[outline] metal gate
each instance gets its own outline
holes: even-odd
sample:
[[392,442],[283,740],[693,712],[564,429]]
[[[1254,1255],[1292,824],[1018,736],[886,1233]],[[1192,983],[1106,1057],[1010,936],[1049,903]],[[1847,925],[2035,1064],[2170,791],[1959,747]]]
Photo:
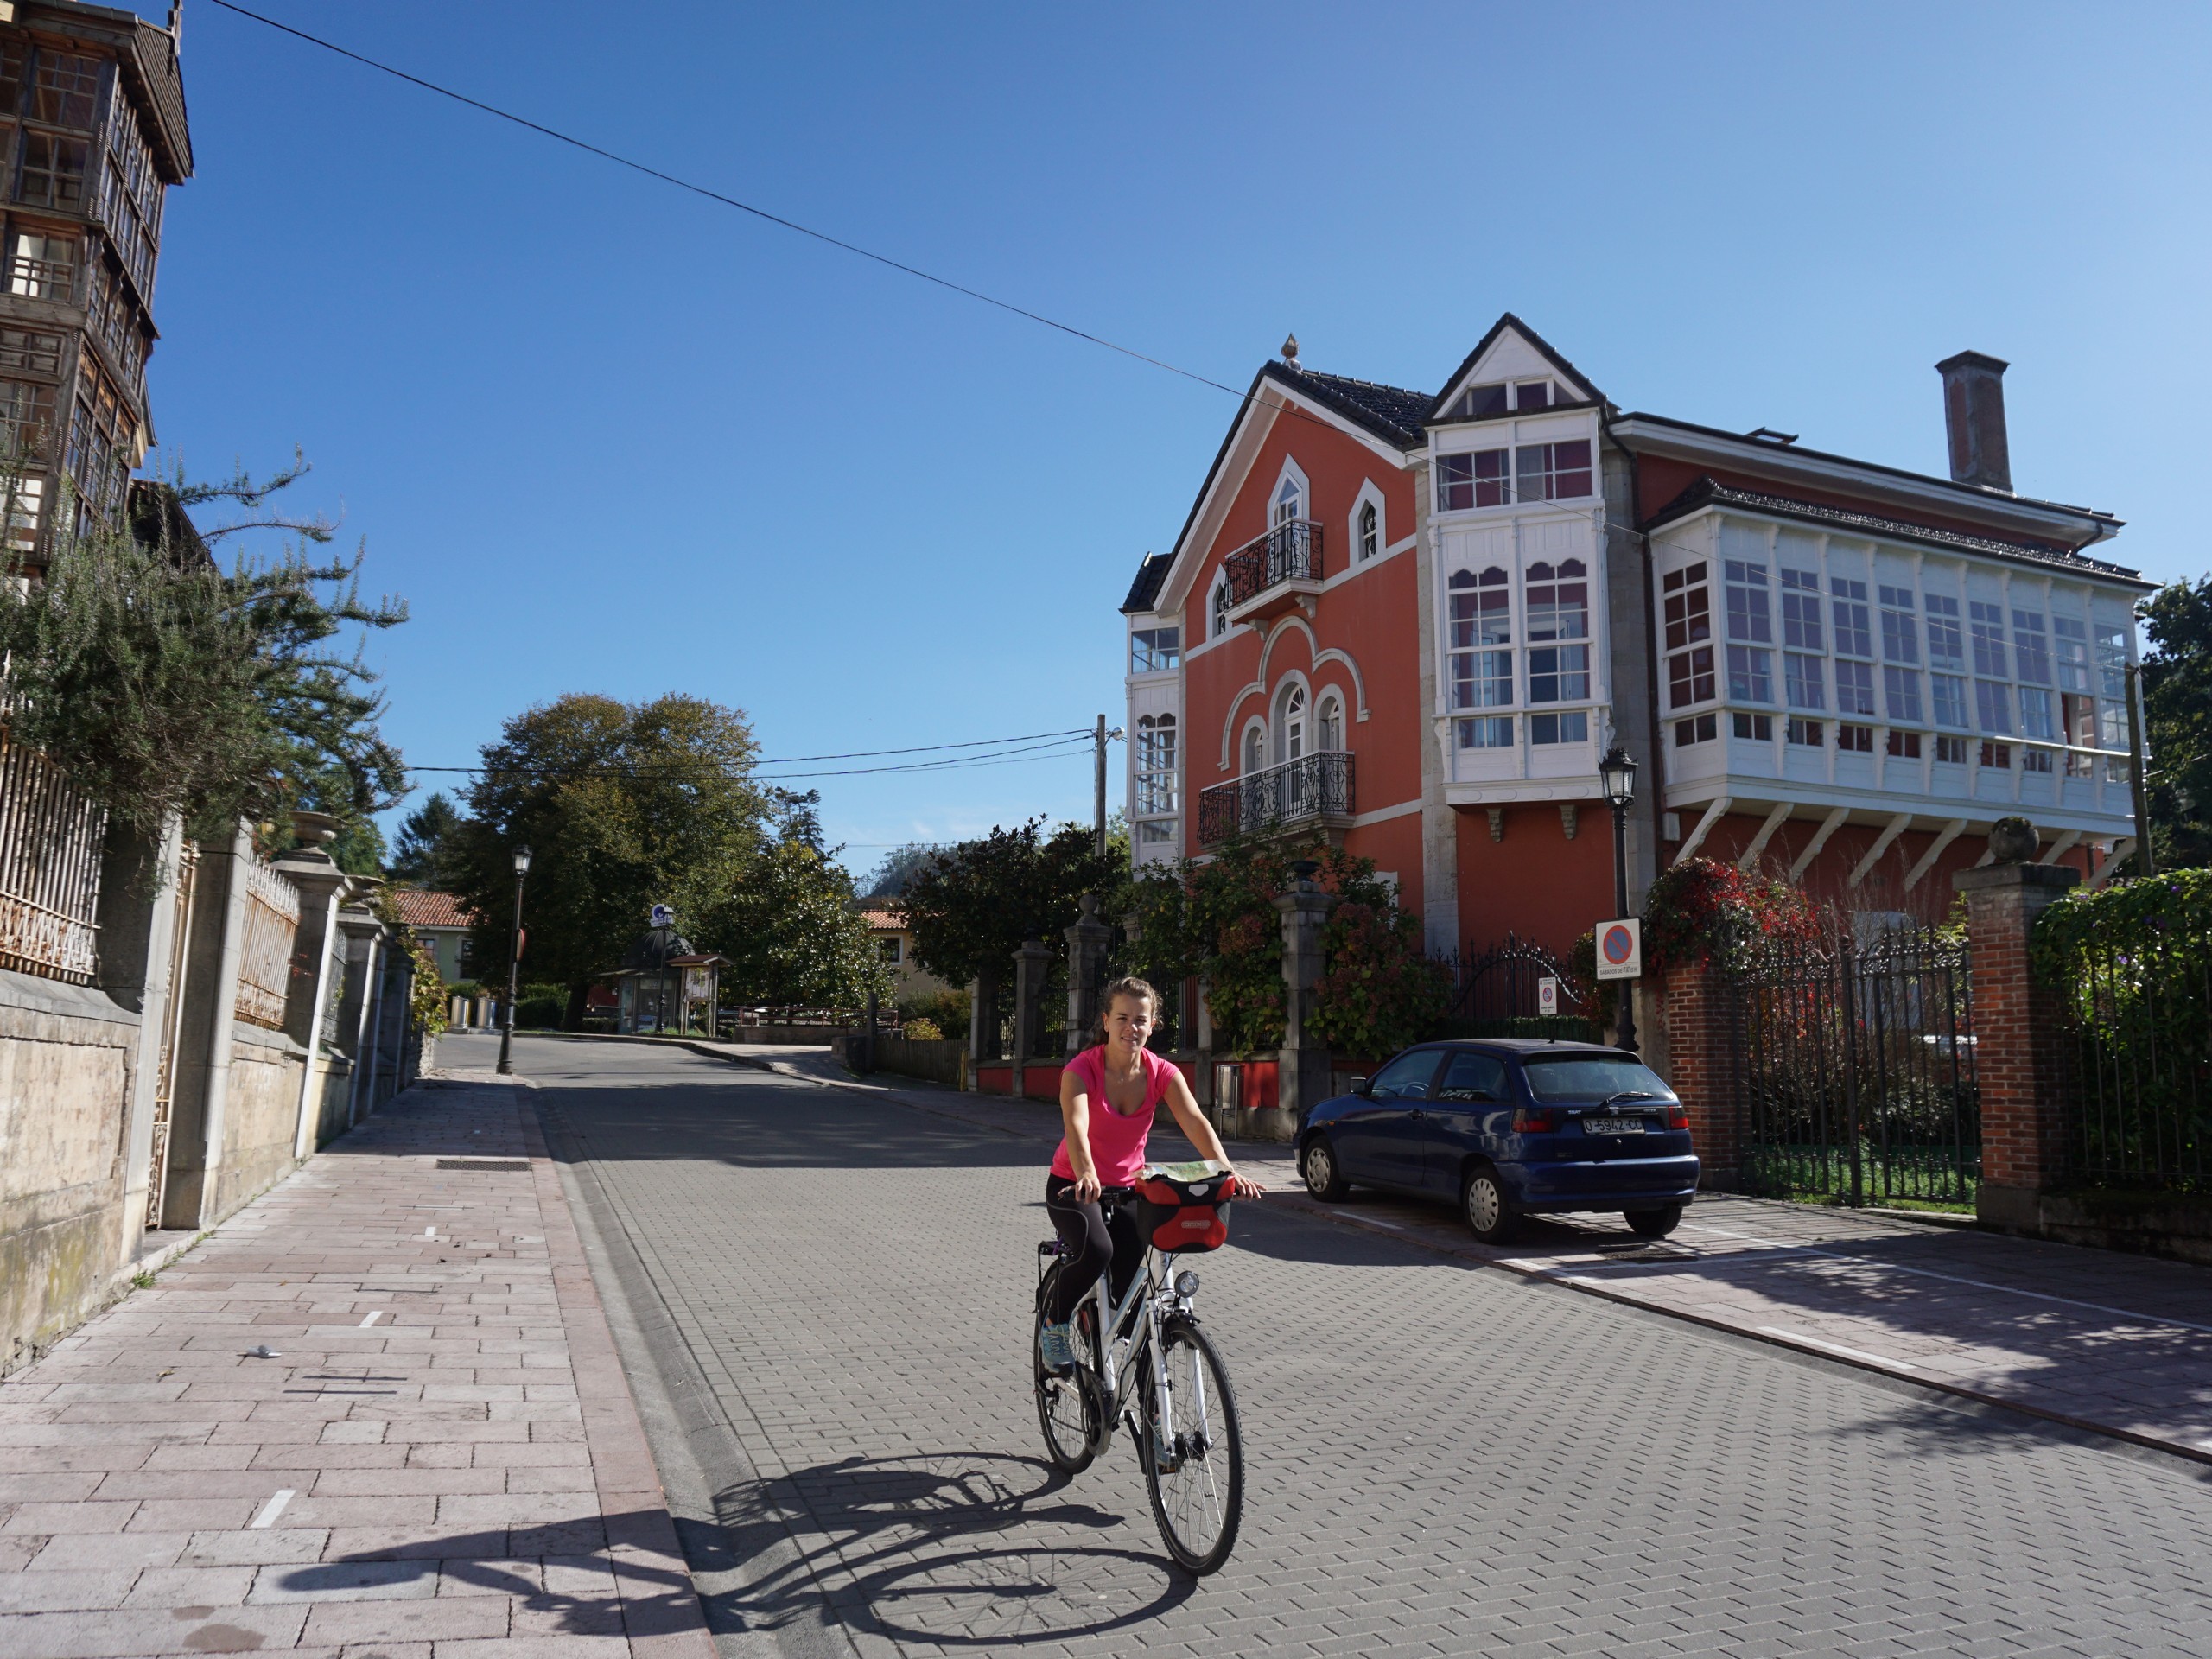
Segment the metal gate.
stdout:
[[183,843],[171,901],[174,917],[167,995],[163,1002],[151,1137],[145,1226],[148,1231],[161,1230],[173,1115],[173,1104],[184,1008],[199,861],[199,847],[188,838]]
[[[1550,950],[1509,932],[1503,942],[1478,953],[1471,944],[1455,967],[1456,993],[1451,1015],[1455,1034],[1465,1036],[1530,1036],[1602,1041],[1595,1016],[1577,995],[1574,979]],[[1546,977],[1557,980],[1557,1013],[1546,1016],[1541,1007],[1539,982]]]
[[1958,1204],[1973,1202],[1980,1162],[1978,1090],[1967,951],[1963,940],[1937,931],[1907,929],[1880,933],[1862,944],[1848,933],[1818,944],[1784,943],[1758,948],[1737,982],[1738,1052],[1745,1109],[1744,1172],[1753,1192],[1859,1205],[1903,1200]]

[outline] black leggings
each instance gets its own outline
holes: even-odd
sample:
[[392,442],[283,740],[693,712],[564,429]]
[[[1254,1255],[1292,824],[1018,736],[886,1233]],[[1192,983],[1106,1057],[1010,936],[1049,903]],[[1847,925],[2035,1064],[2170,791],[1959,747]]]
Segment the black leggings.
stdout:
[[1128,1207],[1122,1205],[1109,1222],[1099,1202],[1077,1203],[1073,1182],[1049,1174],[1045,1203],[1050,1217],[1068,1254],[1061,1261],[1053,1295],[1048,1299],[1046,1313],[1050,1323],[1065,1323],[1082,1298],[1111,1266],[1110,1292],[1117,1303],[1143,1259],[1144,1245]]

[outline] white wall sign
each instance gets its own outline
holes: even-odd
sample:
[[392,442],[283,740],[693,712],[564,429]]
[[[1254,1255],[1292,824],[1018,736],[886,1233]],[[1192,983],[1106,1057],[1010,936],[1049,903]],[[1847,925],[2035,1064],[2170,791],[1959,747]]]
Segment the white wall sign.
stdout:
[[1543,1016],[1553,1016],[1558,1014],[1559,980],[1553,976],[1539,977],[1537,983],[1539,1014]]
[[1637,918],[1601,922],[1597,928],[1597,957],[1596,977],[1600,981],[1634,979],[1641,977],[1641,923]]

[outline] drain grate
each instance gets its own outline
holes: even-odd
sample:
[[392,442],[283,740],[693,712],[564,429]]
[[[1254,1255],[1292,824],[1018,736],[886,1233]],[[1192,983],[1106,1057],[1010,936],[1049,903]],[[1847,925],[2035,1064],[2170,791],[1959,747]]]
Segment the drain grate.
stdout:
[[458,1159],[439,1158],[435,1166],[441,1170],[501,1173],[527,1173],[531,1166],[528,1160]]

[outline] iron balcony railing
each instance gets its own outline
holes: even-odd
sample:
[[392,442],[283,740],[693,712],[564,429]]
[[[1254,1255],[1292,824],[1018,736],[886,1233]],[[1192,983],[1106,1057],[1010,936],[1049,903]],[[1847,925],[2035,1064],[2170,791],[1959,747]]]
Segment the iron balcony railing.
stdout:
[[1216,845],[1236,835],[1257,835],[1330,817],[1349,817],[1354,810],[1353,757],[1349,752],[1324,752],[1273,766],[1200,792],[1198,827],[1201,845]]
[[1238,606],[1282,583],[1293,581],[1319,582],[1323,575],[1323,525],[1308,520],[1290,520],[1274,525],[1264,534],[1227,556],[1224,562],[1230,607]]

